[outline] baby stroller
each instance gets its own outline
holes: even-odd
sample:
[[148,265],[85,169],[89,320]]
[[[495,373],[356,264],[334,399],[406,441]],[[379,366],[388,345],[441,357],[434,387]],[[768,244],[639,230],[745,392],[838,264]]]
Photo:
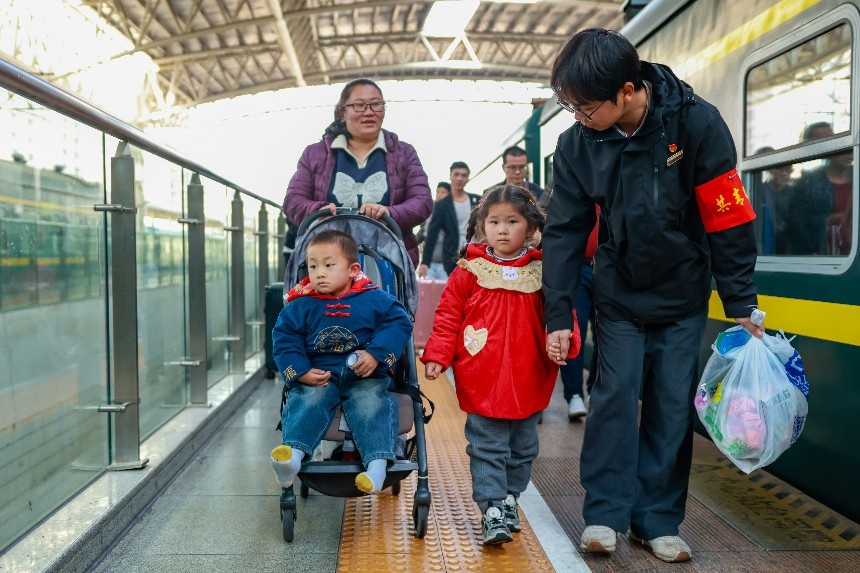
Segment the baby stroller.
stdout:
[[[354,237],[359,244],[359,260],[363,271],[381,288],[402,302],[414,321],[418,296],[417,282],[408,253],[403,244],[401,231],[395,221],[386,215],[378,221],[347,209],[339,209],[334,217],[327,210],[313,213],[300,225],[295,249],[286,269],[284,284],[285,292],[307,275],[305,252],[309,240],[320,231],[331,229],[343,231]],[[388,468],[383,488],[390,487],[393,495],[399,495],[401,482],[413,471],[418,470],[418,480],[412,511],[414,536],[422,539],[426,533],[431,497],[429,486],[424,426],[431,418],[434,407],[429,399],[430,414],[426,413],[422,400],[427,398],[419,391],[415,360],[414,342],[411,336],[406,348],[395,364],[393,385],[388,389],[395,393],[399,411],[398,433],[402,436],[414,429],[414,435],[396,448],[397,461]],[[366,495],[355,486],[355,478],[363,469],[339,406],[323,440],[340,443],[327,459],[306,458],[298,474],[301,496],[306,499],[311,488],[326,495],[338,497],[355,497]],[[297,518],[295,494],[292,486],[283,489],[279,500],[284,541],[291,542],[294,536],[294,523]],[[282,396],[282,411],[286,401],[287,391],[286,384]]]

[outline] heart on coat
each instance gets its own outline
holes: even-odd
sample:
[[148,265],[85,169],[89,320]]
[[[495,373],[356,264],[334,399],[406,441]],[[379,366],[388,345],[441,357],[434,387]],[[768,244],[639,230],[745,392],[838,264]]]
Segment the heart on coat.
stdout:
[[488,335],[488,330],[485,328],[475,330],[472,325],[467,325],[464,331],[464,345],[470,355],[474,356],[483,349],[486,344]]

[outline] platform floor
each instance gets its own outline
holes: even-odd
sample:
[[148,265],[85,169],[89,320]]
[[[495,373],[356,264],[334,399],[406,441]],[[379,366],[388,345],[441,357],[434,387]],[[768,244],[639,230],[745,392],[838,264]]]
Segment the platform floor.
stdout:
[[[697,437],[687,517],[680,531],[694,551],[693,562],[667,565],[619,535],[618,551],[610,557],[579,553],[577,546],[583,524],[580,512],[584,493],[578,482],[578,463],[584,422],[569,423],[559,385],[540,427],[542,453],[535,463],[532,484],[520,499],[524,529],[513,542],[499,547],[484,547],[481,542],[479,512],[473,504],[463,432],[464,418],[450,384],[442,378],[434,383],[422,381],[422,388],[437,405],[436,414],[427,429],[432,507],[426,538],[413,538],[411,513],[415,474],[405,480],[399,497],[387,491],[377,496],[346,499],[325,497],[312,491],[308,499],[299,498],[294,542],[284,543],[278,515],[279,488],[268,464],[268,452],[280,442],[276,426],[281,383],[265,380],[258,389],[92,570],[98,572],[294,572],[426,571],[441,572],[493,571],[622,572],[762,572],[825,571],[829,573],[860,571],[860,552],[851,550],[767,550],[768,528],[782,528],[791,515],[773,504],[745,502],[784,520],[759,531],[756,523],[737,519],[742,513],[731,500],[721,503],[720,494],[737,496],[731,484],[765,496],[774,491],[789,492],[778,499],[812,514],[806,499],[765,472],[754,482],[721,464],[723,459],[707,440]],[[837,515],[823,522],[839,530],[849,545],[857,525]],[[804,524],[811,536],[825,536],[820,526]],[[714,490],[712,476],[719,476],[721,488]]]

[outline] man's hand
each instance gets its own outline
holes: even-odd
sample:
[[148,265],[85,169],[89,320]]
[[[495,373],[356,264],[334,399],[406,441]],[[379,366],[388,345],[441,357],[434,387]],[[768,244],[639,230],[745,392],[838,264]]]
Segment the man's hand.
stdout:
[[374,372],[379,364],[378,360],[365,350],[357,350],[353,352],[359,355],[360,359],[351,367],[354,372],[363,378],[367,377]]
[[547,353],[550,359],[558,365],[567,365],[566,360],[570,347],[570,338],[572,333],[572,329],[563,329],[548,333],[547,337],[546,348]]
[[298,381],[303,384],[313,386],[326,386],[331,375],[331,371],[325,371],[318,369],[313,369],[298,377]]
[[386,206],[374,203],[365,203],[359,208],[359,213],[363,214],[376,220],[379,220],[384,215],[390,215],[390,211]]
[[737,323],[741,325],[753,336],[758,338],[762,338],[765,332],[764,326],[758,326],[752,323],[751,318],[745,317],[747,318],[736,318],[734,319]]
[[429,380],[436,380],[443,370],[443,368],[441,364],[432,361],[425,364],[425,377]]
[[428,266],[424,264],[420,264],[417,269],[418,277],[422,278],[426,277],[429,271],[429,267]]

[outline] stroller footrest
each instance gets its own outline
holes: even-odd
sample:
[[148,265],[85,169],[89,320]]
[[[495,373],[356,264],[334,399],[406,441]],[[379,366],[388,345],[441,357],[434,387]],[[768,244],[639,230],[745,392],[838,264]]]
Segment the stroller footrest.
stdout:
[[[298,475],[310,488],[326,495],[338,497],[356,497],[366,495],[355,486],[355,476],[365,470],[360,463],[350,463],[339,461],[320,461],[304,463]],[[383,488],[388,487],[408,476],[412,472],[418,469],[417,463],[406,460],[399,460],[388,467]]]

